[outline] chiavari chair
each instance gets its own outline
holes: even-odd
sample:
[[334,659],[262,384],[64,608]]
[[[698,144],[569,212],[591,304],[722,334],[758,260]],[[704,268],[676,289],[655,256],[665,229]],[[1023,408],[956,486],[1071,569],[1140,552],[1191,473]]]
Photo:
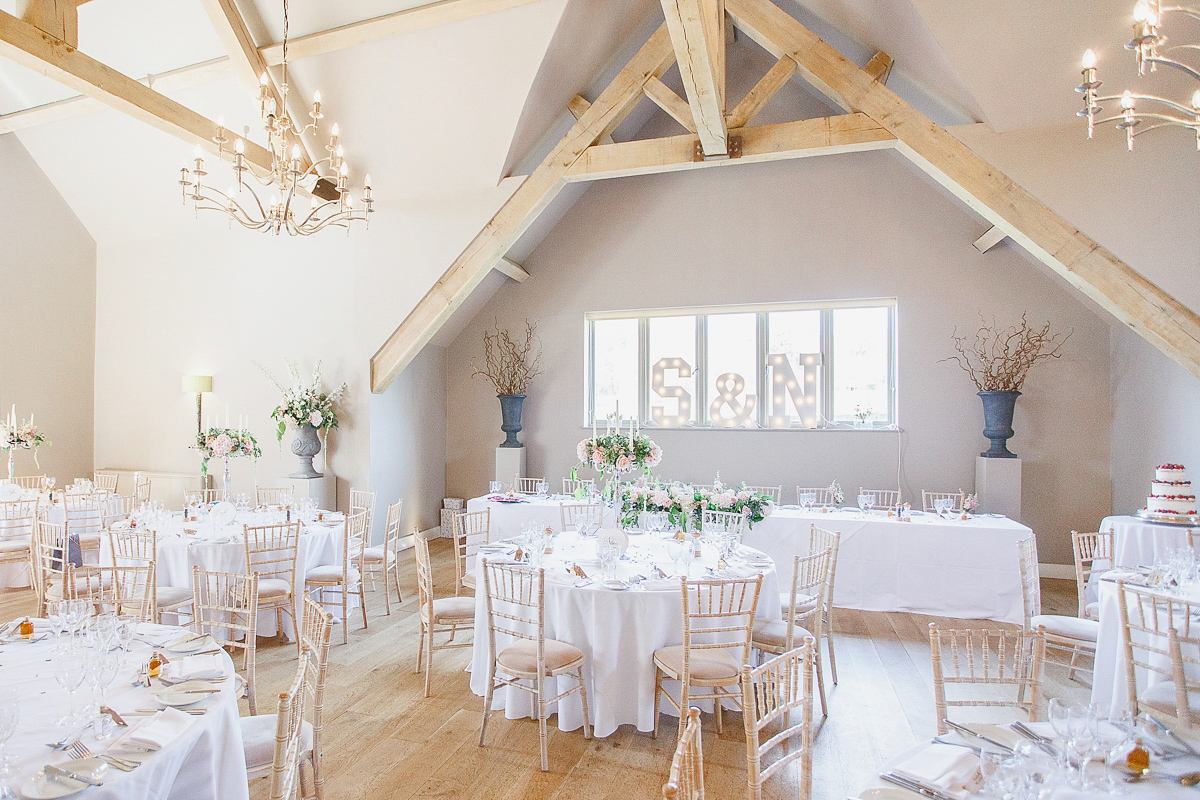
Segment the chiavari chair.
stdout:
[[[544,571],[494,563],[482,562],[482,578],[485,595],[490,654],[479,745],[484,747],[494,688],[504,686],[532,693],[538,715],[541,762],[541,771],[548,772],[548,737],[546,721],[550,707],[576,691],[581,693],[584,739],[591,739],[586,688],[583,671],[585,656],[581,650],[567,643],[545,637],[544,612]],[[552,697],[546,697],[545,679],[570,674],[578,684]],[[497,648],[497,633],[515,640],[501,649]]]
[[702,511],[702,531],[718,531],[735,535],[739,544],[743,541],[746,517],[742,512],[728,512],[708,509]]
[[359,510],[363,510],[367,512],[367,523],[368,539],[373,527],[373,522],[376,505],[377,496],[377,492],[364,490],[351,489],[350,494],[350,513],[353,514]]
[[93,563],[97,563],[102,538],[101,533],[105,526],[106,499],[93,493],[73,494],[67,491],[63,496],[63,505],[68,537],[76,538],[86,564],[88,553],[94,556]]
[[[929,623],[936,720],[939,735],[948,733],[948,709],[964,707],[1015,708],[1026,713],[1030,722],[1037,721],[1041,705],[1041,675],[1044,661],[1046,641],[1041,630],[1025,631],[983,629],[940,629],[937,623]],[[947,698],[947,687],[976,687],[980,694],[951,699]],[[998,687],[1011,687],[1014,695],[1011,699],[1001,696]],[[1023,699],[1027,688],[1030,696],[1028,700]]]
[[1043,628],[1046,646],[1068,651],[1072,653],[1067,679],[1073,678],[1081,655],[1086,654],[1095,656],[1100,623],[1096,620],[1070,616],[1041,614],[1040,573],[1038,560],[1036,538],[1030,536],[1018,542],[1018,557],[1021,580],[1024,613],[1023,626],[1027,632]]
[[595,479],[588,478],[573,480],[569,478],[562,478],[562,494],[575,497],[577,490],[582,490],[582,496],[588,496],[596,491],[596,484]]
[[537,493],[537,487],[540,482],[546,481],[546,478],[532,477],[526,477],[514,476],[513,492],[519,494],[531,495]]
[[874,498],[874,507],[883,508],[893,508],[901,504],[901,492],[898,490],[880,490],[866,489],[860,487],[858,494],[870,496]]
[[362,555],[364,548],[369,513],[364,507],[346,519],[343,541],[343,559],[340,565],[317,566],[305,574],[305,588],[314,590],[323,596],[325,590],[339,588],[342,610],[343,645],[348,643],[348,614],[349,596],[356,595],[360,604],[365,630],[368,626],[362,575]]
[[[816,660],[820,687],[824,699],[822,660],[819,650],[822,635],[825,639],[829,661],[832,681],[835,686],[838,682],[833,635],[833,615],[834,607],[833,600],[841,533],[820,528],[814,524],[810,526],[809,553],[829,550],[828,577],[824,588],[823,619],[820,626],[821,635],[817,637],[818,652]],[[782,613],[787,615],[787,608],[783,605]],[[798,611],[803,612],[804,603]]]
[[270,800],[293,800],[297,795],[308,796],[301,764],[304,744],[303,737],[304,709],[306,704],[305,677],[311,658],[306,652],[302,652],[296,675],[288,691],[279,694],[274,743],[271,766]]
[[30,585],[34,585],[33,569],[34,541],[34,532],[38,515],[39,500],[35,498],[31,500],[22,500],[7,502],[0,502],[0,564],[26,564],[30,572]]
[[965,492],[961,491],[955,492],[938,492],[922,490],[922,503],[923,511],[927,513],[937,511],[935,501],[940,500],[947,500],[951,501],[952,505],[948,510],[953,513],[962,513],[965,500]]
[[150,478],[135,475],[135,504],[138,505],[149,502],[151,498],[151,490],[152,486]]
[[257,624],[260,579],[254,574],[203,571],[194,565],[192,577],[193,607],[193,627],[196,633],[207,635],[228,651],[241,650],[244,656],[243,665],[246,697],[251,716],[257,713],[255,688]]
[[[1195,677],[1200,669],[1200,623],[1196,618],[1200,613],[1200,604],[1176,597],[1165,596],[1145,587],[1131,586],[1119,581],[1117,585],[1121,602],[1119,606],[1130,713],[1135,716],[1145,711],[1172,717],[1186,730],[1200,723],[1200,710],[1196,698],[1200,693],[1200,680]],[[1138,679],[1139,671],[1144,678],[1140,685]]]
[[[776,621],[754,620],[752,643],[754,648],[765,653],[781,655],[794,649],[796,640],[810,637],[816,642],[815,657],[818,669],[817,677],[823,716],[828,716],[826,697],[820,665],[819,645],[823,631],[824,615],[821,611],[824,607],[825,592],[828,584],[830,549],[826,549],[804,556],[794,556],[791,587],[784,606],[784,619]],[[796,622],[804,622],[801,627]]]
[[[258,609],[264,611],[275,610],[279,636],[281,640],[287,640],[282,623],[285,612],[295,625],[295,589],[300,523],[296,521],[258,526],[244,526],[247,571],[258,576]],[[298,651],[300,646],[298,636],[296,642]]]
[[47,601],[64,599],[65,581],[68,563],[69,543],[65,524],[53,524],[38,517],[34,529],[33,554],[31,568],[31,578],[35,591],[39,616],[45,616]]
[[[742,702],[747,752],[748,796],[753,800],[760,800],[764,782],[790,762],[800,758],[800,781],[799,800],[810,800],[812,791],[812,760],[814,735],[813,712],[813,673],[818,644],[812,637],[805,637],[801,645],[773,658],[754,669],[748,664],[742,666]],[[771,763],[764,766],[764,756],[782,745],[784,753]],[[783,719],[783,729],[762,740],[764,730]],[[792,725],[793,711],[799,711],[800,720]],[[799,748],[792,747],[792,740],[798,735],[800,739]]]
[[64,585],[67,590],[65,599],[90,601],[98,614],[109,611],[117,614],[135,616],[139,622],[150,622],[154,620],[153,590],[155,578],[154,565],[122,566],[107,566],[87,565],[78,567],[68,563]]
[[[679,714],[679,734],[682,735],[688,709],[692,700],[709,698],[713,701],[718,734],[723,731],[722,702],[726,698],[740,703],[741,666],[749,661],[754,621],[762,578],[761,574],[746,579],[693,581],[681,576],[683,620],[683,644],[660,648],[652,654],[657,673],[653,709],[654,726],[652,736],[657,739],[660,699],[663,695]],[[664,679],[681,681],[681,699],[678,705],[663,686]],[[699,693],[693,692],[693,687],[710,690]]]
[[46,490],[47,475],[41,474],[39,475],[15,476],[12,481],[25,490],[35,490],[41,492]]
[[184,490],[184,506],[199,506],[218,501],[219,495],[219,491],[214,488],[207,488],[196,490]]
[[119,474],[110,472],[94,472],[93,477],[93,485],[96,489],[116,494]]
[[256,487],[256,506],[261,507],[271,505],[282,505],[295,495],[291,488],[283,487]]
[[780,504],[782,496],[782,486],[758,486],[744,485],[744,489],[757,494],[768,495],[775,504]]
[[479,547],[489,542],[490,532],[490,509],[486,508],[481,511],[473,512],[458,512],[453,517],[453,523],[457,580],[456,594],[462,594],[465,590],[474,595],[476,585],[476,577],[471,566]]
[[[452,596],[441,598],[435,598],[432,567],[428,541],[418,531],[414,531],[418,589],[418,596],[420,607],[420,634],[417,663],[414,672],[419,672],[424,660],[425,668],[424,697],[430,697],[433,651],[473,646],[471,641],[453,641],[459,629],[474,630],[475,599],[471,597]],[[445,643],[439,644],[435,643],[435,634],[449,633],[449,637]]]
[[[383,579],[386,613],[390,616],[390,605],[389,582],[393,584],[398,598],[398,602],[403,602],[399,580],[399,552],[402,498],[395,503],[388,505],[386,518],[384,542],[380,545],[364,548],[362,561],[365,575],[371,579],[374,591],[374,577],[381,575]],[[370,529],[368,525],[368,537]]]
[[812,494],[814,497],[814,505],[819,506],[833,506],[834,502],[833,491],[832,487],[814,488],[809,488],[797,486],[796,491],[798,504],[800,501],[801,497],[807,494]]
[[[119,566],[157,566],[157,533],[148,530],[139,529],[135,530],[110,530],[109,536],[112,564]],[[191,612],[189,608],[192,602],[192,593],[190,588],[151,585],[151,607],[154,611],[152,622],[159,623],[164,612],[179,616],[190,616]]]
[[697,708],[689,708],[687,714],[686,724],[673,756],[667,782],[662,788],[662,800],[704,800],[705,794],[704,785],[702,739],[700,713]]
[[1113,555],[1114,537],[1112,532],[1083,532],[1071,531],[1077,587],[1077,617],[1099,620],[1099,603],[1087,601],[1087,588],[1095,571],[1104,571],[1114,568]]
[[560,511],[560,530],[565,532],[571,529],[582,529],[582,525],[594,530],[598,530],[602,520],[603,506],[599,503],[564,503],[559,505]]

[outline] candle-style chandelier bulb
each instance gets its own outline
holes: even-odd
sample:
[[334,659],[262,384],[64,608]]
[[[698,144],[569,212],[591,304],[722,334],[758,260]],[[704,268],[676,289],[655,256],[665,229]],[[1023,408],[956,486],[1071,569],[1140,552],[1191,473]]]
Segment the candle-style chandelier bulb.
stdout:
[[1092,69],[1096,67],[1097,59],[1095,52],[1090,48],[1084,51],[1082,59],[1082,65],[1083,69]]
[[1134,109],[1135,102],[1130,90],[1125,90],[1121,97],[1121,106],[1123,109],[1130,110]]

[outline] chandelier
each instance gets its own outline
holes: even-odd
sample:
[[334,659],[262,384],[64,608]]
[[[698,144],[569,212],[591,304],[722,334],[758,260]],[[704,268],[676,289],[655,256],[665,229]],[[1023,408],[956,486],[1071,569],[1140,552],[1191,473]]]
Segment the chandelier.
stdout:
[[183,200],[199,210],[224,212],[234,222],[252,230],[275,234],[310,235],[329,227],[349,228],[351,222],[366,222],[374,207],[370,174],[364,178],[361,206],[356,208],[347,184],[350,171],[339,136],[339,126],[334,122],[324,148],[326,155],[309,163],[302,138],[311,131],[315,139],[322,117],[320,91],[314,93],[308,121],[296,121],[288,112],[288,0],[283,0],[284,26],[279,104],[270,90],[268,73],[261,74],[259,90],[260,113],[271,158],[270,172],[262,174],[246,161],[244,139],[235,136],[231,150],[223,118],[217,118],[217,134],[211,139],[217,146],[219,160],[231,160],[235,183],[225,192],[204,181],[207,175],[202,150],[197,145],[190,169],[186,161],[180,172]]
[[[1125,90],[1121,95],[1099,96],[1097,91],[1102,84],[1097,77],[1097,59],[1093,50],[1087,49],[1082,58],[1083,83],[1075,89],[1084,95],[1084,108],[1077,113],[1087,119],[1087,138],[1092,139],[1095,125],[1114,122],[1116,128],[1125,132],[1128,149],[1132,151],[1135,137],[1150,130],[1170,126],[1178,126],[1190,129],[1197,135],[1197,148],[1200,149],[1200,88],[1193,93],[1189,105],[1183,105],[1167,98]],[[1133,39],[1125,44],[1125,48],[1133,51],[1139,77],[1143,77],[1147,71],[1156,72],[1158,65],[1171,66],[1200,82],[1200,70],[1172,56],[1183,52],[1200,50],[1200,44],[1182,44],[1166,47],[1167,37],[1159,31],[1164,14],[1174,13],[1200,20],[1200,10],[1181,6],[1161,7],[1161,0],[1139,0],[1134,9]],[[1108,118],[1096,119],[1103,109],[1098,103],[1119,100],[1120,112]],[[1139,100],[1151,104],[1150,110],[1137,110]]]

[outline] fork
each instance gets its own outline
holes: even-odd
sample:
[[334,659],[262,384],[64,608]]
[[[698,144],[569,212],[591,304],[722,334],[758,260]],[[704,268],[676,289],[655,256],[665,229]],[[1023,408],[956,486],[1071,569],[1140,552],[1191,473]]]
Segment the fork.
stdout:
[[131,771],[141,764],[136,762],[118,758],[104,754],[96,755],[87,745],[80,741],[75,741],[66,751],[71,757],[79,759],[97,757],[105,761],[116,768],[125,771]]

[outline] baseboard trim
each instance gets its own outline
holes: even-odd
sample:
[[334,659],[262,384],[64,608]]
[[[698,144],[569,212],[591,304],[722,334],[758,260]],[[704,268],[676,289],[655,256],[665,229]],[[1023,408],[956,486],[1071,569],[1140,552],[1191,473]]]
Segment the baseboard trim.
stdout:
[[1076,579],[1075,569],[1073,565],[1053,564],[1039,564],[1039,572],[1041,577],[1046,578],[1072,580]]
[[427,539],[440,537],[441,531],[440,527],[420,531],[419,534],[411,534],[401,537],[398,542],[397,549],[401,551],[409,549],[415,546],[414,536],[419,535]]

